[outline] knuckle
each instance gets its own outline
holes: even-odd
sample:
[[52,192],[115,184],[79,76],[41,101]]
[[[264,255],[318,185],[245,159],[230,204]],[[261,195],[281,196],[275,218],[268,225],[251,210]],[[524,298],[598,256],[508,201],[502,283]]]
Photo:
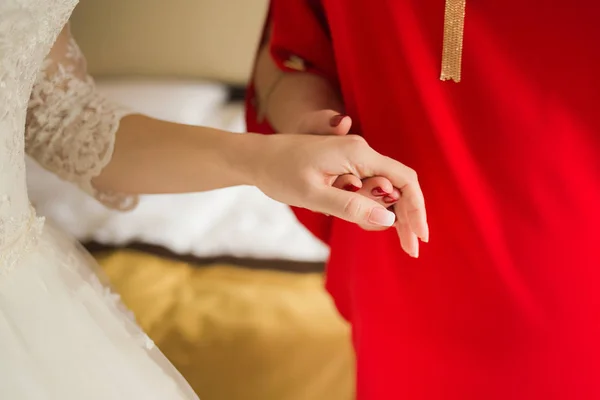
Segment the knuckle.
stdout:
[[350,196],[344,206],[343,212],[347,219],[352,220],[358,220],[361,215],[363,211],[362,203],[357,196]]
[[412,182],[417,182],[418,180],[418,176],[417,172],[413,169],[409,167],[407,167],[407,174],[409,178]]
[[352,171],[363,171],[371,159],[372,150],[363,137],[356,135],[350,135],[346,137],[345,150],[347,156],[349,160],[351,160],[353,166]]
[[368,147],[368,145],[366,141],[363,137],[358,135],[352,134],[353,135],[348,135],[346,136],[348,145],[355,149],[363,149],[364,147]]
[[413,169],[409,167],[404,165],[403,175],[405,180],[406,180],[406,186],[411,185],[411,186],[415,186],[419,184],[417,172]]
[[424,208],[425,210],[425,205],[424,200],[425,199],[417,197],[413,197],[407,206],[407,213],[410,215],[417,213],[423,212]]

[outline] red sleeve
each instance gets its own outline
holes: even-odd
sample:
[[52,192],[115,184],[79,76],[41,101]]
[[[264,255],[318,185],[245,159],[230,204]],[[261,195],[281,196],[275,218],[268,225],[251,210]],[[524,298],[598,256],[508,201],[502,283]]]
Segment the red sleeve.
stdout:
[[319,0],[272,0],[270,16],[271,25],[270,51],[275,61],[282,70],[294,71],[296,68],[290,67],[289,62],[297,58],[302,60],[304,64],[304,71],[321,75],[333,82],[337,81],[336,67],[326,18]]
[[[336,83],[336,69],[325,17],[320,2],[316,0],[271,0],[270,8],[262,38],[267,40],[267,33],[270,33],[270,48],[271,54],[279,68],[286,71],[316,73]],[[329,242],[331,227],[331,218],[303,209],[291,207],[297,218],[317,237],[325,243]],[[252,78],[248,86],[246,101],[246,115],[247,131],[252,132],[270,134],[275,133],[267,120],[259,121]]]

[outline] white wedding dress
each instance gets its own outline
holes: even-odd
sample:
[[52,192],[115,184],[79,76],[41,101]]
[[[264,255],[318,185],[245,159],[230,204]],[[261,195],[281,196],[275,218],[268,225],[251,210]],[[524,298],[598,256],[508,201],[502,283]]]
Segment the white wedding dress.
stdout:
[[97,96],[92,79],[86,76],[85,63],[65,26],[77,0],[0,0],[0,400],[176,400],[197,398],[187,383],[140,329],[108,288],[99,281],[94,261],[73,241],[47,225],[29,204],[26,187],[24,149],[43,166],[76,184],[109,206],[124,209],[134,206],[135,198],[94,191],[90,181],[109,162],[119,119],[128,113]]

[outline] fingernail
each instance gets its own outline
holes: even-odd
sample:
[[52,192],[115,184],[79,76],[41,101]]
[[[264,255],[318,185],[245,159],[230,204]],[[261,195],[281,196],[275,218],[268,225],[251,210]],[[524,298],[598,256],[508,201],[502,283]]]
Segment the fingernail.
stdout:
[[421,238],[421,240],[425,243],[429,243],[429,229],[427,225],[426,226],[425,232]]
[[389,204],[397,202],[398,200],[388,196],[387,196],[383,198],[384,203]]
[[418,242],[415,243],[417,243],[413,249],[411,255],[414,258],[418,258],[419,256],[419,249]]
[[372,194],[379,197],[387,195],[388,193],[384,191],[381,187],[377,187],[372,190]]
[[383,208],[376,208],[372,210],[372,211],[369,217],[369,222],[375,225],[383,226],[385,227],[389,227],[393,225],[395,221],[395,214]]
[[356,186],[351,184],[348,184],[343,187],[343,188],[345,191],[354,192],[356,192],[360,190],[360,188]]
[[418,258],[419,256],[419,249],[418,242],[416,241],[409,247],[408,247],[403,244],[401,246],[406,253],[411,257],[414,258]]
[[330,119],[330,126],[336,128],[334,127],[338,127],[342,121],[346,116],[346,115],[339,114],[334,116]]

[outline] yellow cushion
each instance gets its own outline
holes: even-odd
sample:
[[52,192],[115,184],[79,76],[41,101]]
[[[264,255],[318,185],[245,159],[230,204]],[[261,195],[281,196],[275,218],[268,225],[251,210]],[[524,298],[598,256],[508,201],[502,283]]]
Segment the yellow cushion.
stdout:
[[134,311],[140,324],[166,355],[188,380],[203,400],[353,400],[354,374],[354,363],[348,327],[339,316],[323,287],[321,274],[301,274],[247,269],[225,265],[195,268],[187,264],[133,251],[124,250],[100,255],[98,259],[125,303]]

